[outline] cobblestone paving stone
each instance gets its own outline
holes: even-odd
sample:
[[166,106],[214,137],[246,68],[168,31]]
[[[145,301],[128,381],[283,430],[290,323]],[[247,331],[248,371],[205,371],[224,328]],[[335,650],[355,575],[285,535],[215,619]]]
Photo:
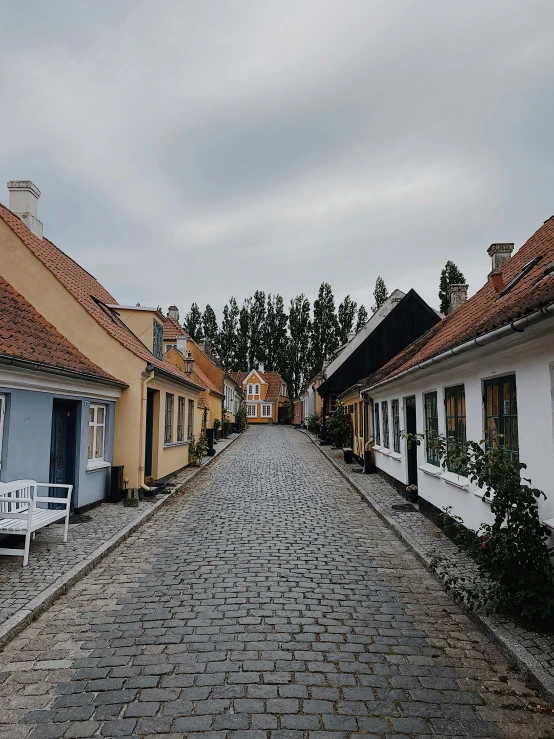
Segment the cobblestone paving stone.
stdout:
[[[99,547],[143,515],[162,495],[156,495],[141,501],[138,507],[124,507],[123,503],[115,505],[105,504],[92,509],[82,515],[72,516],[67,544],[62,543],[61,526],[49,527],[38,532],[36,539],[32,542],[28,567],[22,568],[22,558],[4,556],[0,557],[0,625],[19,611],[26,608],[30,601],[53,584],[76,565],[85,560]],[[182,485],[195,474],[196,468],[188,467],[175,475],[166,488],[170,490]],[[236,437],[232,434],[229,439],[221,440],[216,446],[216,453],[220,453]],[[15,546],[21,546],[22,537],[14,537]]]
[[[393,510],[392,505],[406,502],[380,475],[363,475],[354,473],[355,465],[344,463],[342,451],[324,447],[323,451],[345,470],[358,486],[362,488],[366,495],[391,517],[402,531],[408,534],[423,547],[430,560],[433,555],[442,556],[445,570],[454,572],[458,575],[463,574],[472,579],[479,580],[478,569],[471,558],[459,550],[433,523],[423,516]],[[497,623],[510,634],[514,642],[525,647],[547,672],[554,678],[554,633],[543,634],[530,630],[506,617],[496,616],[490,620]]]
[[285,427],[251,428],[217,464],[207,468],[121,546],[0,653],[0,739],[42,739],[108,737],[163,739],[308,739],[462,737],[554,737],[554,719],[530,708],[536,696],[512,674],[498,651],[467,618],[406,548],[323,458],[307,438]]

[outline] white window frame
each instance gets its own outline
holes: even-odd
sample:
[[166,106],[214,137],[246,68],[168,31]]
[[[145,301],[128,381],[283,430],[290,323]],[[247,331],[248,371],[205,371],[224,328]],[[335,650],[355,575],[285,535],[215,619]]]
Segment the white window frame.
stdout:
[[253,386],[251,382],[249,385],[248,383],[248,387],[247,394],[249,395],[253,395]]
[[257,410],[257,405],[255,404],[247,404],[246,407],[247,414],[247,418],[257,418],[257,413],[256,408]]
[[271,404],[262,404],[262,418],[270,418],[271,416]]
[[[93,429],[93,443],[92,458],[88,458],[87,463],[87,469],[92,469],[109,465],[109,462],[105,459],[106,445],[106,433],[107,405],[99,403],[90,403],[89,412],[89,418],[88,427]],[[103,444],[102,455],[99,457],[96,456],[96,429],[103,426]],[[104,410],[104,421],[102,425],[97,422],[98,412],[100,408]],[[94,420],[90,422],[90,411],[94,411]],[[87,457],[88,455],[88,445],[87,447]]]
[[0,394],[0,468],[1,470],[2,456],[3,437],[4,425],[5,410],[6,400],[6,394]]
[[255,390],[254,395],[256,395],[260,396],[260,386],[257,382],[255,385]]

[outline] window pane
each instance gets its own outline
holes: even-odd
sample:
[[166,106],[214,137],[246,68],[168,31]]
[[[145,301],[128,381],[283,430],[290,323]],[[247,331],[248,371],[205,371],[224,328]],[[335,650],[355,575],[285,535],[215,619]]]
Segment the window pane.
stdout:
[[105,408],[102,406],[98,406],[97,409],[97,423],[102,425],[104,424],[105,412]]
[[94,426],[89,424],[88,435],[88,459],[90,460],[94,458]]
[[95,407],[93,406],[91,406],[89,410],[89,423],[94,423],[95,417]]
[[104,426],[96,426],[96,440],[95,459],[103,459],[104,451]]

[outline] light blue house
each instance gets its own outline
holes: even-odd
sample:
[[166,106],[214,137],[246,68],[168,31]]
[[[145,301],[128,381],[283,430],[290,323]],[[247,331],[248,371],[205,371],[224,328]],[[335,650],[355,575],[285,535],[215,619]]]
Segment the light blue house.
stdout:
[[33,479],[44,482],[74,484],[72,507],[79,509],[106,499],[110,488],[111,463],[113,459],[114,430],[116,402],[125,384],[107,374],[89,360],[71,344],[4,280],[0,277],[0,481],[5,482],[20,479]]

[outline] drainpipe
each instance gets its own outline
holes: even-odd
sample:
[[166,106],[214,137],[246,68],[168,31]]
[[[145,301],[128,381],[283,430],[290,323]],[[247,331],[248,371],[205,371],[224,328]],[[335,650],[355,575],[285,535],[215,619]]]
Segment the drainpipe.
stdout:
[[139,488],[147,492],[151,490],[144,482],[144,465],[145,443],[146,421],[147,386],[154,378],[154,366],[150,364],[146,364],[146,370],[150,376],[141,379],[141,417],[139,439],[139,458],[138,473]]

